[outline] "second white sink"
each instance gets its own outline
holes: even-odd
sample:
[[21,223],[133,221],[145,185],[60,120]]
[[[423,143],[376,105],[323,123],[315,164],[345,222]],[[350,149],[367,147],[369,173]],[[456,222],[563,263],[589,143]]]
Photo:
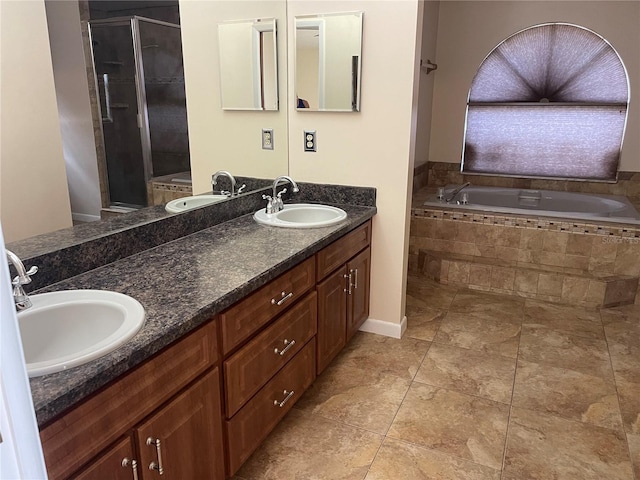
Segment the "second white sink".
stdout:
[[96,290],[70,290],[31,295],[32,307],[17,313],[17,316],[29,378],[56,372],[94,360],[114,350],[132,338],[140,329],[144,322],[145,314],[144,309],[138,301],[126,295],[116,292]]
[[165,207],[165,211],[172,213],[180,213],[225,200],[230,197],[223,195],[210,195],[202,195],[188,196],[173,200],[167,203]]
[[342,221],[347,218],[347,213],[343,210],[333,206],[314,204],[288,204],[279,212],[271,214],[267,214],[264,208],[254,213],[254,218],[258,223],[271,226],[290,228],[315,228],[333,225]]

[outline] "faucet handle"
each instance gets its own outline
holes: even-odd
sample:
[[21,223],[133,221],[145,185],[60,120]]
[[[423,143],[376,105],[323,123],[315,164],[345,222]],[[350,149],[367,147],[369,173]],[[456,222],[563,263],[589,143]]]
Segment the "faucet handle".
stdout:
[[273,197],[269,195],[263,194],[262,197],[265,200],[267,200],[267,205],[265,209],[265,214],[270,214],[274,213],[274,201]]
[[32,281],[30,277],[34,275],[34,274],[38,272],[38,267],[36,266],[32,266],[29,270],[25,272],[27,274],[23,276],[19,275],[13,278],[12,283],[13,286],[18,286],[27,284],[31,282]]
[[243,184],[243,185],[239,187],[236,193],[236,195],[238,195],[242,193],[244,192],[242,191],[246,188],[246,184]]

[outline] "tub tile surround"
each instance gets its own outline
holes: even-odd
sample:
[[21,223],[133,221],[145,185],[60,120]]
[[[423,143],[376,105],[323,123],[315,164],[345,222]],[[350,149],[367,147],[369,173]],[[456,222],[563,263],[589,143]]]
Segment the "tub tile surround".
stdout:
[[[63,372],[30,379],[31,390],[38,423],[42,425],[63,411],[209,319],[216,313],[226,308],[366,221],[375,214],[375,206],[349,205],[340,205],[348,214],[347,220],[335,226],[313,229],[281,229],[258,225],[249,214],[243,215],[236,210],[235,218],[127,256],[41,288],[36,293],[73,289],[102,289],[118,291],[129,295],[141,302],[145,309],[146,317],[144,326],[134,338],[115,351],[99,359]],[[375,189],[366,189],[373,191],[354,198],[366,198],[375,202]],[[240,197],[241,202],[226,202],[217,205],[250,203],[252,199]],[[185,221],[182,214],[165,218]],[[222,212],[230,214],[226,207]]]
[[[584,480],[631,480],[640,473],[640,435],[632,419],[640,413],[637,390],[640,385],[640,355],[630,358],[623,346],[640,344],[640,305],[598,309],[564,305],[440,284],[422,276],[410,274],[407,287],[408,328],[402,340],[385,339],[383,349],[375,335],[360,332],[353,338],[353,347],[340,354],[266,441],[237,474],[234,480],[258,480],[292,478],[371,480],[406,479],[481,480],[549,478]],[[503,353],[490,349],[492,335],[513,339],[515,348]],[[324,446],[324,439],[332,439],[326,448],[332,455],[317,454],[317,446],[309,443],[309,432],[322,432],[321,437],[310,436]],[[397,354],[409,346],[415,339],[415,357],[410,360]],[[379,372],[380,363],[398,366]],[[373,445],[362,446],[365,433]],[[625,361],[616,363],[615,354],[624,355]],[[342,449],[353,441],[353,451]]]
[[409,266],[412,271],[421,271],[439,282],[465,286],[474,289],[587,306],[612,306],[640,301],[638,290],[638,279],[640,275],[640,228],[634,226],[581,223],[540,217],[532,218],[514,215],[483,214],[421,207],[421,192],[415,196],[410,228]]

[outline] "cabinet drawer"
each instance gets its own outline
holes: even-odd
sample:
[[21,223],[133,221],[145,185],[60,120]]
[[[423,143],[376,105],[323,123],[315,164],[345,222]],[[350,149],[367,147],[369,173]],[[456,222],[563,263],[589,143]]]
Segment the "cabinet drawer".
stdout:
[[315,271],[314,258],[312,257],[278,277],[221,314],[221,323],[223,354],[227,354],[233,349],[303,296],[315,283]]
[[315,339],[311,339],[299,353],[230,420],[226,422],[228,454],[228,476],[232,476],[248,458],[289,410],[292,406],[315,379]]
[[43,429],[40,434],[45,459],[50,479],[66,478],[119,437],[129,428],[215,363],[218,359],[216,332],[217,324],[213,321],[200,328],[129,373]]
[[265,330],[227,360],[224,364],[227,418],[233,416],[241,407],[254,394],[305,345],[308,340],[315,335],[317,327],[317,310],[316,293],[312,292]]
[[320,281],[355,255],[370,244],[371,238],[371,220],[364,224],[333,243],[317,253],[316,257],[317,261],[317,266],[316,270],[317,280]]

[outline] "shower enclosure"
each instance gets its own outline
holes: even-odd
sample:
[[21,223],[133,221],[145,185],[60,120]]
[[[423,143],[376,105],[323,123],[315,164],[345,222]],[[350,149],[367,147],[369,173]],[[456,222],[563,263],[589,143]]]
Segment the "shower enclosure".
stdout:
[[111,206],[138,208],[148,205],[147,185],[152,178],[190,171],[186,109],[180,26],[137,16],[90,21],[89,24],[96,81],[100,103],[108,185],[102,185],[107,188]]

